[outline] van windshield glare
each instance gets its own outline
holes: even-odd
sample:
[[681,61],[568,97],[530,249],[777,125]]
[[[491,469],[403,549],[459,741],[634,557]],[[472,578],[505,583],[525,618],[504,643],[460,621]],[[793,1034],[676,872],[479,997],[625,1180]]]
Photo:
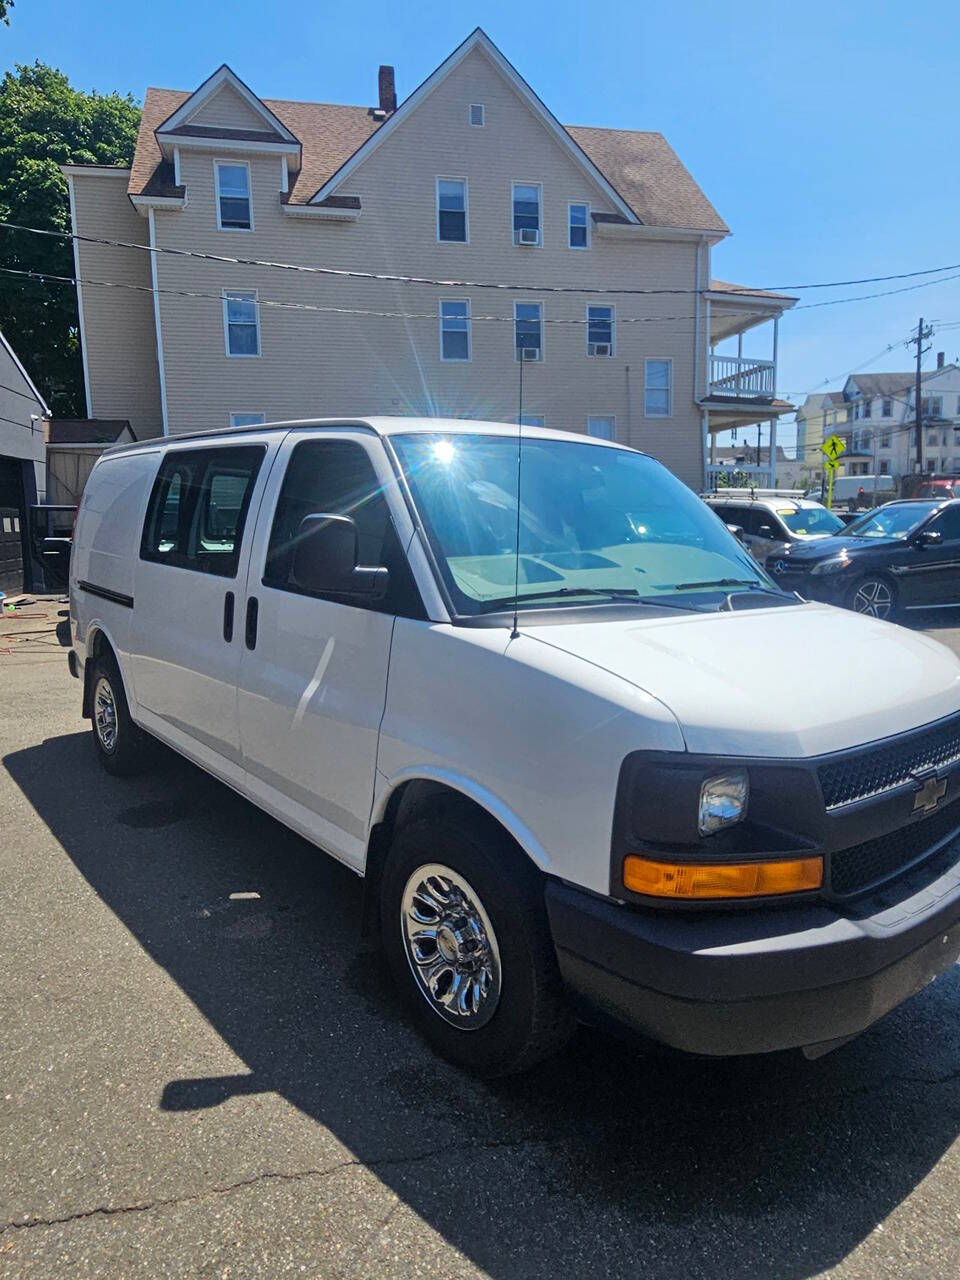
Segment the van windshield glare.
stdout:
[[[728,581],[778,590],[714,512],[660,464],[642,454],[584,443],[536,438],[522,440],[519,589],[523,606],[562,606],[574,595],[578,605],[603,605],[615,601],[650,603],[669,595],[675,609],[679,591],[690,593],[692,607],[717,606],[729,591]],[[459,614],[474,615],[508,609],[513,601],[516,566],[518,443],[516,437],[473,434],[409,433],[391,439],[449,593]]]

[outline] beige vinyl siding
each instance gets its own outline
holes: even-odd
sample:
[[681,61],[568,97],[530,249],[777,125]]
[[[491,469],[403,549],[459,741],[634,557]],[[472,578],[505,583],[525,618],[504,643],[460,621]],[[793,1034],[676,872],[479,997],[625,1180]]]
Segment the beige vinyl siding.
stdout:
[[265,131],[272,128],[263,115],[248,103],[229,85],[225,84],[219,89],[190,116],[189,124],[248,130]]
[[[530,282],[530,290],[516,293],[361,282],[159,256],[160,288],[204,290],[209,300],[164,296],[160,298],[170,432],[227,426],[231,411],[255,404],[271,419],[319,415],[446,414],[513,421],[518,411],[519,365],[514,361],[513,302],[527,300],[543,303],[545,361],[524,366],[524,413],[543,415],[547,426],[585,433],[589,414],[615,416],[619,439],[657,455],[690,485],[700,486],[703,462],[700,414],[694,403],[695,310],[693,296],[605,297],[591,290],[603,287],[696,287],[696,245],[684,240],[616,241],[593,232],[589,252],[567,247],[568,204],[588,202],[594,211],[615,212],[602,190],[537,119],[478,49],[354,172],[339,193],[360,196],[364,207],[358,222],[340,223],[291,217],[280,211],[280,158],[249,156],[256,233],[249,237],[251,254],[266,259],[436,277]],[[180,154],[188,205],[182,212],[156,216],[158,244],[218,253],[237,253],[237,237],[217,232],[211,142],[209,151]],[[220,296],[223,287],[260,291],[261,358],[226,358]],[[436,243],[436,177],[466,177],[469,184],[470,244]],[[469,298],[472,316],[472,359],[468,364],[440,362],[437,305],[441,297]],[[511,185],[515,180],[542,184],[543,246],[533,250],[512,244]],[[589,360],[585,351],[585,305],[591,301],[614,301],[617,317],[616,358]],[[643,361],[652,356],[673,361],[673,416],[647,420],[643,414]],[[401,319],[271,309],[270,300],[414,315]],[[544,283],[586,286],[588,292],[554,296],[541,290]],[[484,103],[486,122],[482,129],[468,124],[469,103]]]
[[[128,420],[138,439],[163,433],[152,296],[148,293],[96,285],[95,280],[151,288],[150,255],[142,251],[77,242],[77,259],[82,286],[85,368],[89,377],[88,398],[90,417]],[[96,174],[72,176],[77,233],[138,244],[147,244],[149,236],[147,220],[137,214],[126,193],[126,170],[119,177]]]

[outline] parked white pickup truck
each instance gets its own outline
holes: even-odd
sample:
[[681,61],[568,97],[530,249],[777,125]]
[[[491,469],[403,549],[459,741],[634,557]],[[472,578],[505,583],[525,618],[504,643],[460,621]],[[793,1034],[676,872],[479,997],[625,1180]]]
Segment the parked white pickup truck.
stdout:
[[560,1046],[578,1015],[626,1024],[673,1045],[707,1054],[753,1053],[803,1045],[812,1053],[862,1030],[956,960],[960,941],[960,661],[924,636],[782,593],[712,511],[656,461],[626,448],[555,432],[462,421],[373,419],[279,424],[145,442],[108,451],[94,467],[79,511],[71,570],[72,663],[103,766],[120,775],[145,766],[151,736],[161,739],[365,877],[368,920],[377,919],[393,972],[417,1024],[440,1053],[483,1075],[519,1070]]

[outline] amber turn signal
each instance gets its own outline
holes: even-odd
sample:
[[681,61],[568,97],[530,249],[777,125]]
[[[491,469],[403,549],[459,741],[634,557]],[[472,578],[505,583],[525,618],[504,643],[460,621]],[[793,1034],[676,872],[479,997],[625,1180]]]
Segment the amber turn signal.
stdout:
[[623,877],[626,888],[636,893],[656,897],[689,900],[702,900],[767,896],[814,890],[821,886],[823,877],[822,857],[731,864],[693,864],[662,862],[631,854],[624,860]]

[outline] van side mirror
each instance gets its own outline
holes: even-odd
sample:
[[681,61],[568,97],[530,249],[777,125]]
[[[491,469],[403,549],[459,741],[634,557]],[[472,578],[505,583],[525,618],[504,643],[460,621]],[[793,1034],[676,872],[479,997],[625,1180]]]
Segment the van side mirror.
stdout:
[[299,528],[292,566],[292,576],[297,586],[310,593],[353,595],[375,598],[384,595],[389,581],[389,571],[384,567],[367,567],[358,565],[358,536],[355,522],[351,517],[333,514],[317,513],[304,517]]
[[921,548],[939,545],[942,541],[942,535],[939,531],[932,529],[922,529],[915,534],[912,540],[915,545]]
[[745,534],[742,526],[732,523],[727,523],[726,527],[741,543],[745,543]]

